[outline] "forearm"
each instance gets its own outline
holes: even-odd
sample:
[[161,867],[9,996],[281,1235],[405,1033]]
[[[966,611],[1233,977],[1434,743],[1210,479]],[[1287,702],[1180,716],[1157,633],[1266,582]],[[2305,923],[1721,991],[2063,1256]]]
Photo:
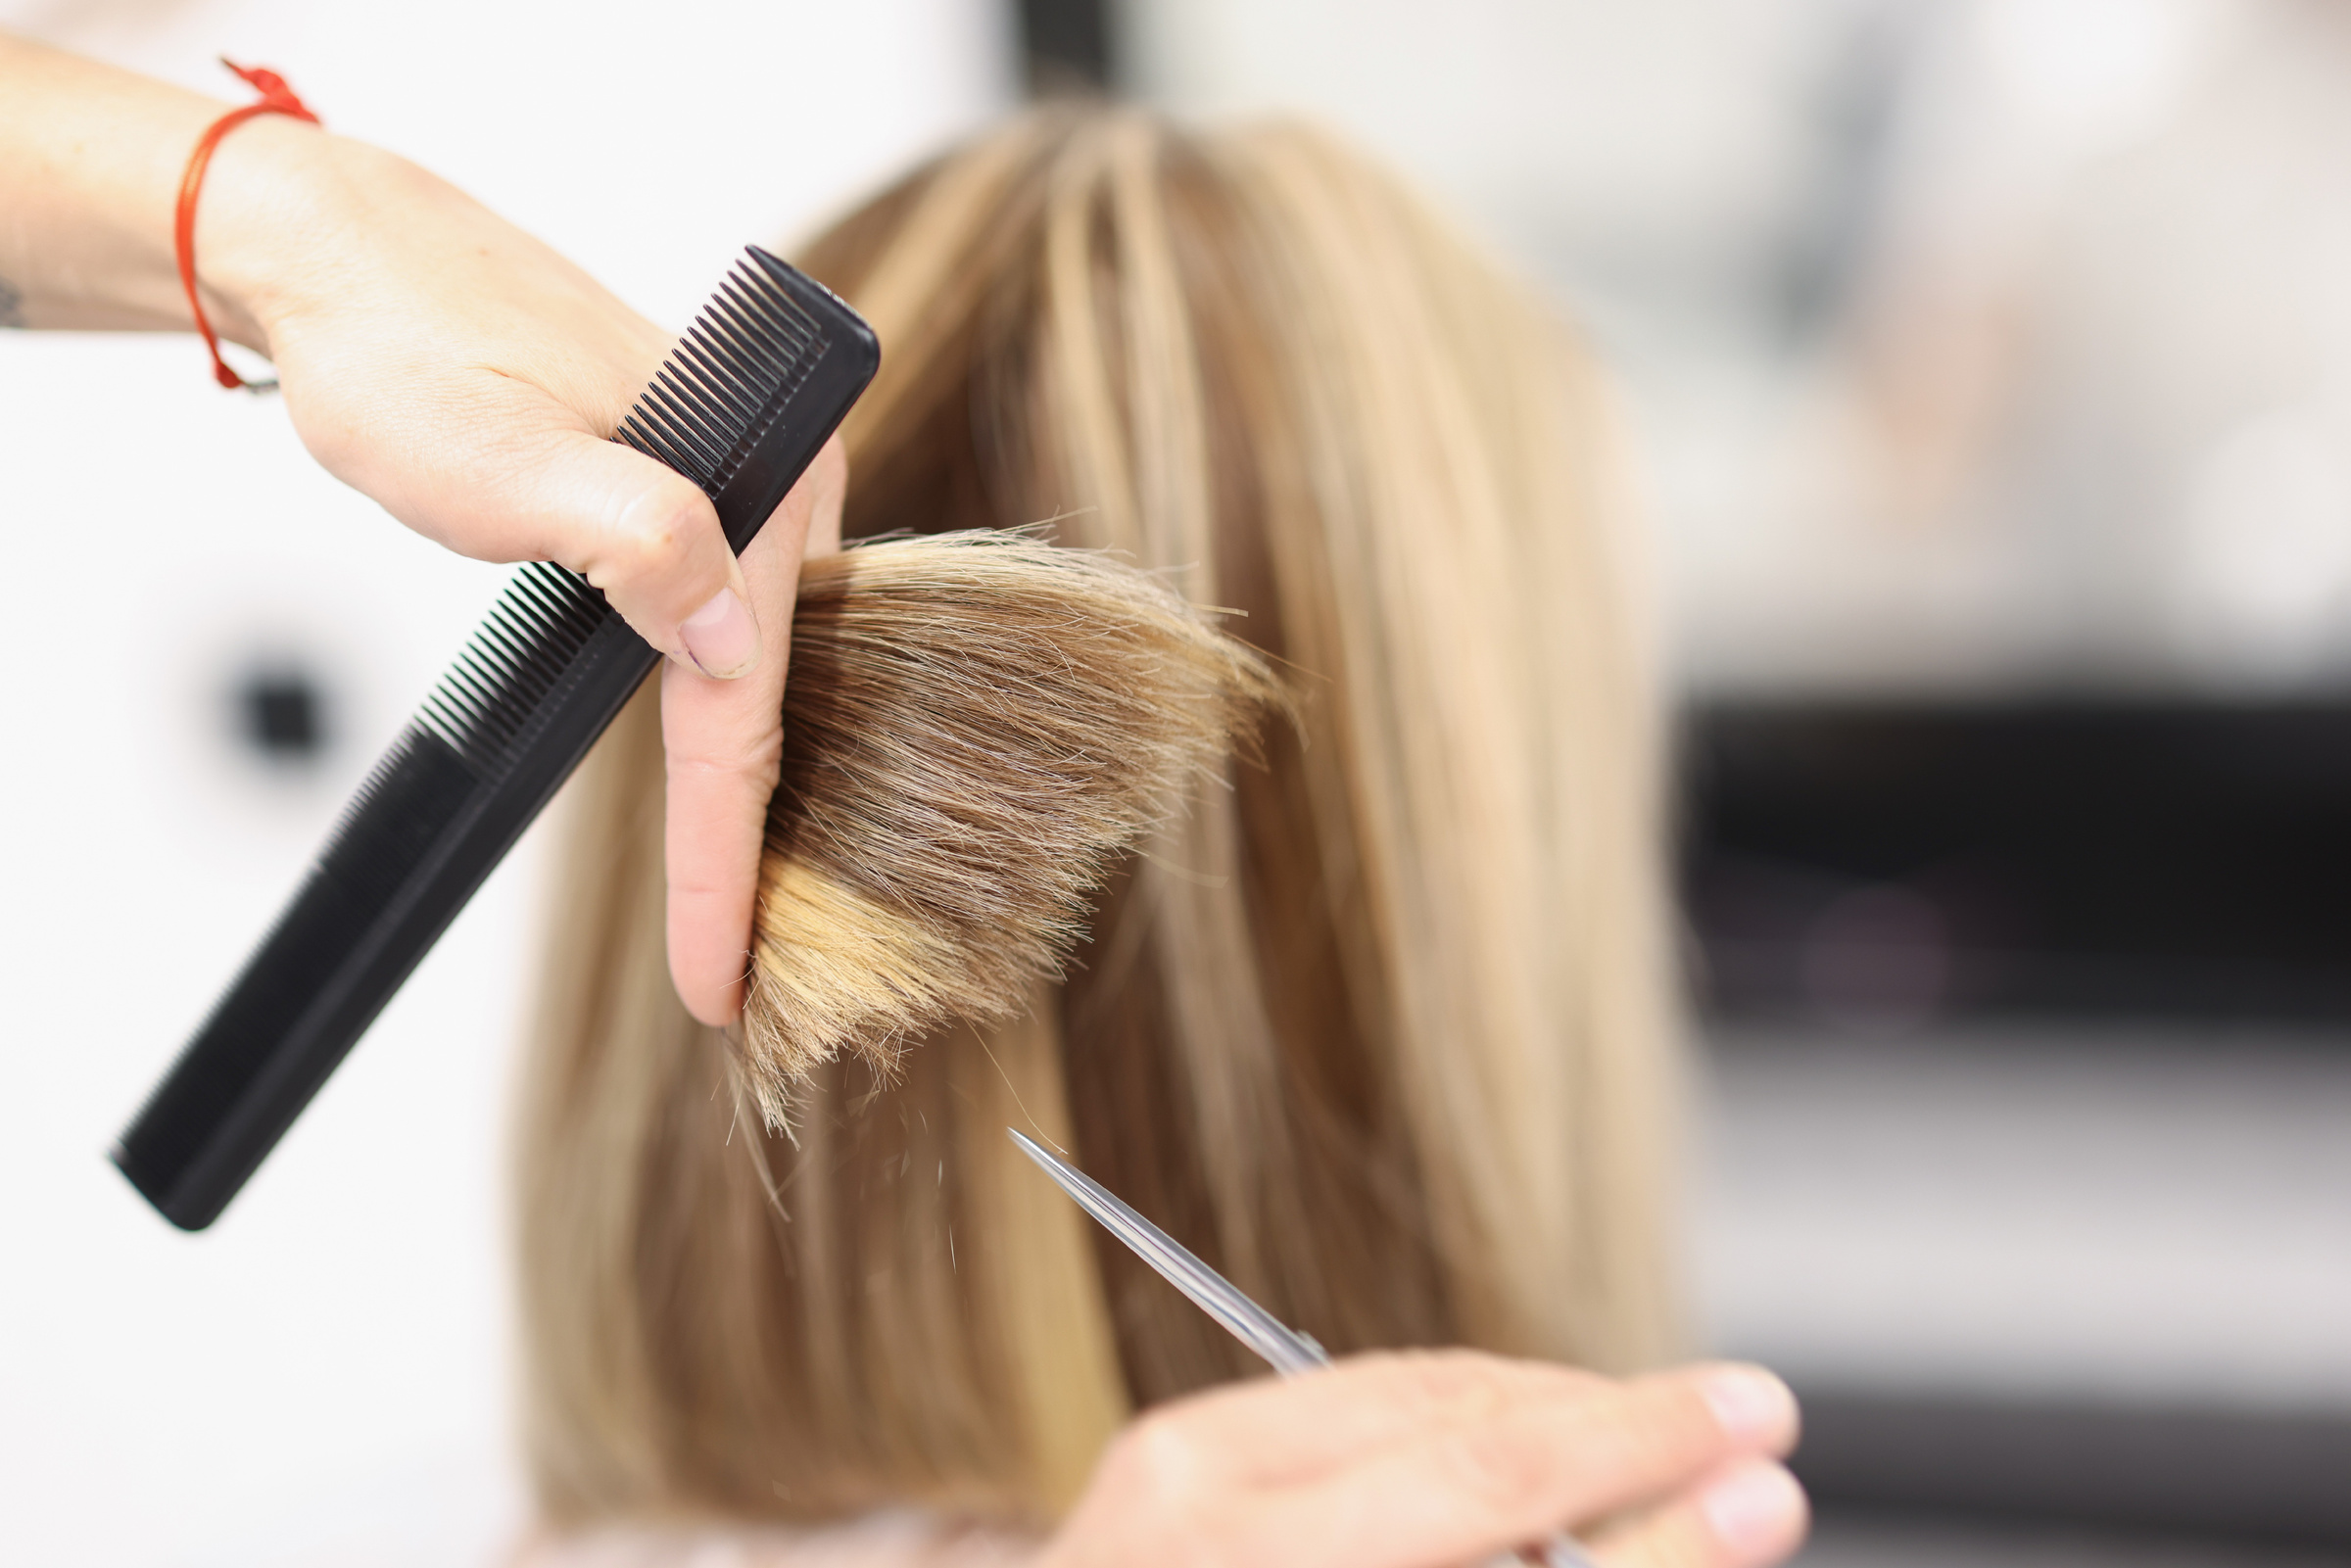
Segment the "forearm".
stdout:
[[176,277],[171,240],[173,205],[181,169],[204,126],[228,107],[189,92],[0,34],[0,271],[16,301],[19,325],[36,327],[187,328],[191,319]]
[[[176,196],[188,158],[205,129],[231,105],[0,33],[0,324],[31,328],[187,330],[193,323],[178,274],[172,237]],[[267,352],[258,296],[266,291],[268,265],[259,220],[270,205],[315,207],[315,193],[353,147],[283,117],[262,117],[232,131],[216,156],[198,214],[199,281],[208,314],[221,337]]]

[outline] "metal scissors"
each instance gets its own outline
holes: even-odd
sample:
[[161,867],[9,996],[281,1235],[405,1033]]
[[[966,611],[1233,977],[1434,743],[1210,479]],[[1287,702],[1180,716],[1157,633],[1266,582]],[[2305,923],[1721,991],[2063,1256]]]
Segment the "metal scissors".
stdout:
[[[1106,1188],[1018,1130],[1007,1127],[1012,1140],[1096,1220],[1234,1337],[1286,1378],[1330,1364],[1331,1357],[1314,1338],[1288,1327]],[[1562,1531],[1525,1548],[1489,1557],[1480,1568],[1506,1568],[1511,1564],[1536,1564],[1543,1568],[1598,1568],[1583,1547]]]

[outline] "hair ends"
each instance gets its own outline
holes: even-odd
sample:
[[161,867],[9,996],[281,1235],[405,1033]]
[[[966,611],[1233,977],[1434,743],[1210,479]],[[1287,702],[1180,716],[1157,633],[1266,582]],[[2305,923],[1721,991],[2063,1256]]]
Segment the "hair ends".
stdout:
[[770,1127],[787,1126],[793,1087],[818,1064],[850,1052],[888,1073],[907,1042],[951,1022],[988,1023],[1016,1014],[1038,979],[1057,979],[1116,861],[1162,825],[1192,779],[1215,776],[1284,694],[1263,656],[1219,630],[1156,577],[1104,553],[1057,548],[1032,531],[976,531],[877,542],[806,563],[794,621],[782,777],[769,816],[740,1056],[752,1094]]

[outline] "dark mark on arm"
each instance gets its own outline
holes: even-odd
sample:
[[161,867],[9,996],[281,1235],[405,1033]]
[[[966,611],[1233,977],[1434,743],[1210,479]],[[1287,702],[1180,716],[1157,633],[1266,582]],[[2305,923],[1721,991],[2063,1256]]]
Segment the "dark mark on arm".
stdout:
[[0,328],[22,329],[25,323],[22,312],[23,295],[4,278],[0,278]]

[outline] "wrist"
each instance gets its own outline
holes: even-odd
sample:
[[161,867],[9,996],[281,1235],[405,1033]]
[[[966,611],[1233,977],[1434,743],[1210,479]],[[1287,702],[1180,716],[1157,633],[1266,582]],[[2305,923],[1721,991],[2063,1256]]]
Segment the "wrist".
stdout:
[[418,172],[397,157],[282,116],[262,116],[235,128],[222,142],[212,164],[197,209],[196,246],[198,285],[218,336],[268,356],[284,322],[300,311],[339,272],[335,252],[368,226],[369,192],[377,193]]

